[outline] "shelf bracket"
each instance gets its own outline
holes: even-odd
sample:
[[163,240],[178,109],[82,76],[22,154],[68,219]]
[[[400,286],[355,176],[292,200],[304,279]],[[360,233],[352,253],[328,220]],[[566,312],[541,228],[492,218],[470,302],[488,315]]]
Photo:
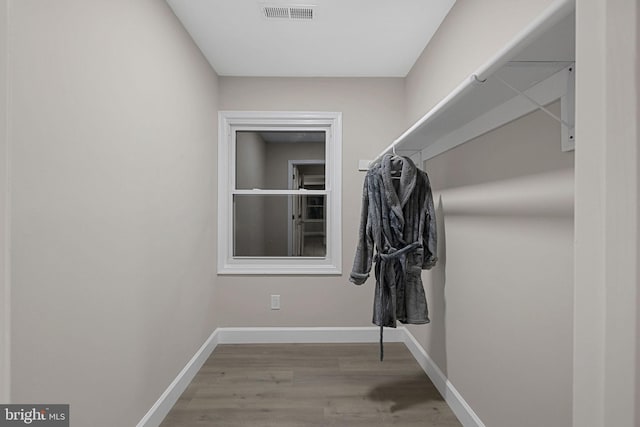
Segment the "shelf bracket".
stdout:
[[562,126],[562,134],[561,147],[563,152],[571,151],[575,149],[575,63],[568,68],[568,74],[567,91],[561,98],[561,117],[569,126]]
[[[519,95],[525,98],[539,109],[557,121],[562,125],[562,133],[561,148],[564,153],[575,149],[575,129],[574,125],[575,115],[575,63],[567,68],[567,76],[566,91],[560,96],[561,104],[561,116],[559,117],[526,93],[516,88],[497,75],[492,76],[498,81]],[[474,75],[477,81],[483,83]]]

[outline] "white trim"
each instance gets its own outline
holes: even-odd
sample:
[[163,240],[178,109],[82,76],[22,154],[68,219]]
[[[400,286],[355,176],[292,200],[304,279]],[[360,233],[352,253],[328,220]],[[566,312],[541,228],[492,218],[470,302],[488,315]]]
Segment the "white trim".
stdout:
[[542,11],[543,12],[527,25],[499,51],[492,57],[474,73],[480,80],[485,80],[500,68],[520,53],[527,47],[532,45],[538,39],[575,10],[575,0],[554,0],[551,4]]
[[[220,344],[278,343],[374,343],[379,341],[379,327],[267,327],[245,328],[218,328]],[[384,342],[404,342],[404,328],[384,328]]]
[[[469,141],[477,137],[536,110],[538,106],[522,96],[515,96],[507,101],[485,112],[476,118],[431,143],[421,151],[424,159],[429,159]],[[569,70],[575,66],[572,64],[522,92],[542,106],[560,98],[564,98],[563,106],[567,107],[561,113],[563,118],[573,121],[573,118],[568,116],[569,107],[573,107],[573,100],[568,99],[568,88],[571,77],[576,75]],[[566,144],[562,144],[563,152],[572,149]],[[565,130],[563,134],[568,134],[569,130]]]
[[[137,427],[158,427],[218,344],[298,343],[377,343],[379,339],[379,328],[374,326],[368,327],[225,327],[216,329],[177,376],[138,424]],[[464,427],[486,427],[483,423],[414,337],[404,326],[396,328],[384,328],[384,342],[401,342],[405,344],[418,363],[436,387]]]
[[561,147],[563,152],[575,150],[575,73],[575,64],[568,69],[567,84],[565,92],[561,97],[561,120],[570,124],[570,127],[564,126],[561,127],[562,136],[561,141]]
[[414,336],[405,328],[403,328],[405,337],[404,343],[427,375],[436,387],[463,426],[466,427],[485,427],[485,425],[475,413],[462,396],[429,356],[425,350],[418,342]]
[[[342,112],[249,111],[219,111],[218,151],[218,255],[217,274],[327,274],[332,275],[341,274],[342,266],[341,194],[342,166]],[[325,257],[233,257],[232,221],[233,217],[233,194],[317,194],[327,195],[327,252]],[[234,157],[234,130],[300,130],[301,128],[309,130],[324,130],[326,134],[325,174],[326,178],[324,191],[258,190],[235,190]]]
[[258,195],[326,195],[330,193],[325,190],[307,190],[303,189],[297,190],[273,190],[255,189],[250,190],[231,190],[233,195],[249,195],[253,194]]
[[[219,274],[232,275],[230,274],[265,275],[338,275],[342,273],[333,266],[326,264],[326,258],[300,257],[290,257],[295,259],[279,258],[261,258],[253,257],[249,258],[235,257],[232,261],[226,262],[224,271],[219,270]],[[243,263],[243,259],[249,259],[251,263]]]
[[137,427],[155,427],[159,426],[192,380],[218,344],[218,329],[216,329],[205,342],[162,394],[137,425]]
[[[515,60],[524,49],[534,47],[540,38],[572,13],[575,9],[575,0],[555,0],[533,21],[520,32],[487,62],[464,80],[451,92],[387,147],[375,158],[374,162],[388,152],[396,150],[403,150],[413,152],[422,150],[440,139],[440,133],[448,129],[455,130],[464,125],[448,119],[460,115],[462,119],[469,117],[478,117],[486,110],[496,106],[495,101],[502,105],[503,101],[494,97],[499,94],[493,85],[483,84],[497,72],[503,70],[508,62]],[[540,63],[558,62],[556,58],[543,56],[536,59]],[[453,110],[464,108],[464,114]],[[566,61],[572,62],[574,58],[566,58]],[[529,82],[536,82],[537,77]]]
[[[160,425],[171,409],[205,362],[210,356],[218,344],[290,343],[342,343],[365,342],[379,342],[379,328],[375,327],[251,327],[230,328],[217,328],[210,336],[180,372],[136,426],[139,427],[156,427]],[[385,328],[385,342],[404,342],[404,328],[391,329]]]

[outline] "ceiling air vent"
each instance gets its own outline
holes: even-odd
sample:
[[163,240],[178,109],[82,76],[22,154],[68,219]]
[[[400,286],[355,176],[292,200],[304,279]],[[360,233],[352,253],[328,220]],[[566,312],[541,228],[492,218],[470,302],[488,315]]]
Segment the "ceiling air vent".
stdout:
[[304,20],[309,21],[314,19],[314,11],[312,6],[282,6],[262,5],[263,16],[268,19],[289,20]]
[[290,7],[289,10],[290,18],[300,20],[313,20],[313,9],[309,7]]
[[273,18],[275,19],[280,18],[289,19],[289,8],[284,7],[266,6],[263,8],[264,16],[267,18]]

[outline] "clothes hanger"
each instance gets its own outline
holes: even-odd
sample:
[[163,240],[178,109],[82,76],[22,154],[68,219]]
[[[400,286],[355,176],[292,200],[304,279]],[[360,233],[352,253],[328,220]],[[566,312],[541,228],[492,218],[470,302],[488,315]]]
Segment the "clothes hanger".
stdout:
[[[393,170],[391,173],[391,177],[393,180],[397,180],[401,179],[402,170]],[[393,156],[401,159],[401,157],[397,155],[396,150],[395,144],[393,144],[392,147],[392,152]]]

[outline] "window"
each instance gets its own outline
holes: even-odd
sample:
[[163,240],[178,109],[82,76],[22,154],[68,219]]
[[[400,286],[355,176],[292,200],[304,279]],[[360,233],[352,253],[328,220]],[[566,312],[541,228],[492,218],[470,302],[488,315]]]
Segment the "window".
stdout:
[[240,112],[227,111],[219,113],[218,190],[218,274],[339,274],[341,269],[341,113],[313,112]]

